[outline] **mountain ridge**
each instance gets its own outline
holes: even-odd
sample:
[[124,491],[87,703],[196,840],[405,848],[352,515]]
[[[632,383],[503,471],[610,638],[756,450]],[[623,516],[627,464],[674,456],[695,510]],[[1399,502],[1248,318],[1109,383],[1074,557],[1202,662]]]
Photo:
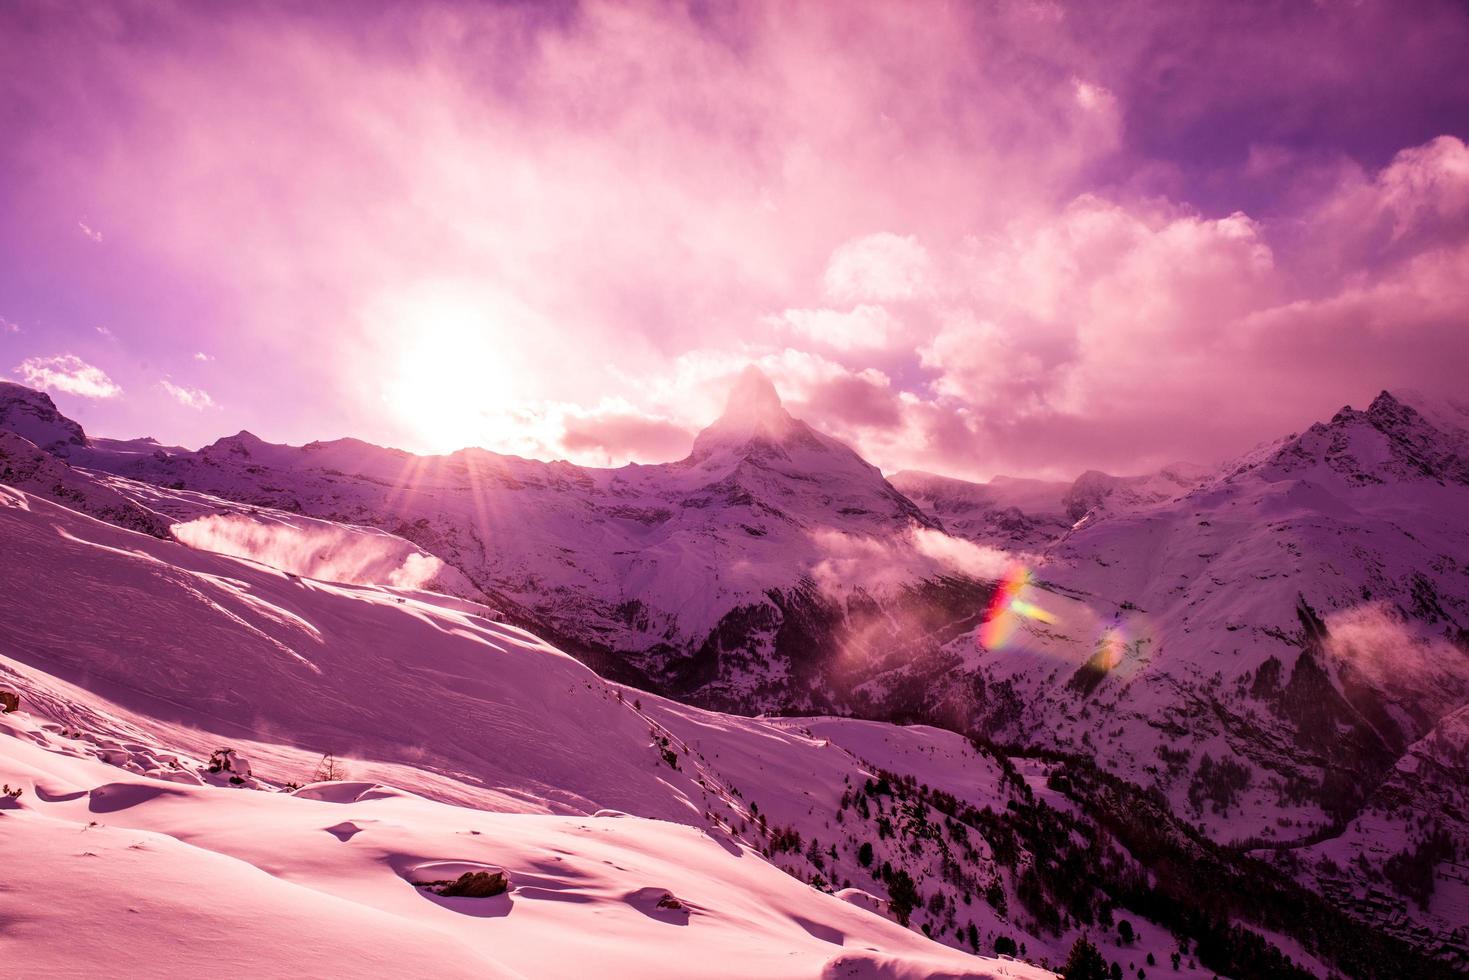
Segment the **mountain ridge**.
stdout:
[[[1469,685],[1462,648],[1469,612],[1463,560],[1469,549],[1461,435],[1389,394],[1270,444],[1200,479],[1196,471],[1100,482],[1098,497],[1074,523],[1067,510],[1075,485],[994,481],[987,486],[910,473],[887,479],[849,449],[795,421],[755,381],[749,415],[678,463],[605,470],[514,459],[474,449],[427,459],[346,439],[285,448],[236,439],[184,454],[59,444],[77,474],[178,520],[223,515],[272,524],[342,521],[398,536],[467,577],[463,594],[482,599],[607,675],[713,708],[750,712],[844,712],[893,721],[921,721],[997,742],[1102,759],[1108,771],[1158,792],[1173,810],[1225,843],[1268,855],[1363,919],[1420,947],[1436,935],[1447,955],[1469,963],[1469,937],[1456,927],[1469,896],[1441,874],[1433,900],[1404,919],[1382,918],[1380,884],[1389,866],[1426,840],[1423,821],[1457,796],[1449,783],[1417,783],[1407,774],[1453,766]],[[1442,829],[1469,849],[1469,825],[1452,815]],[[1387,836],[1406,850],[1384,856],[1373,842]]]

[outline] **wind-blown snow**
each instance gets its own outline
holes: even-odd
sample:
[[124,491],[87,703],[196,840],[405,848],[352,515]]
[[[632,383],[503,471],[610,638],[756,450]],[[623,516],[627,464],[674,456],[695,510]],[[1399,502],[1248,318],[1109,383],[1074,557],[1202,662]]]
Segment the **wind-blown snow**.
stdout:
[[445,564],[436,557],[402,547],[408,543],[384,534],[353,531],[322,522],[310,527],[235,514],[211,514],[173,526],[172,533],[178,540],[194,548],[247,558],[299,575],[351,584],[386,584],[405,589],[425,589],[445,571]]

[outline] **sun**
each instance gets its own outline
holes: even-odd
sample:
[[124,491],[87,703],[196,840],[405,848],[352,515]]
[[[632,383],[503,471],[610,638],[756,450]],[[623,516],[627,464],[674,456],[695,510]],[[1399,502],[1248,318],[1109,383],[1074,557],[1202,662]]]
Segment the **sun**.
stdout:
[[472,446],[492,446],[513,433],[513,415],[520,392],[516,383],[515,353],[510,341],[525,325],[511,306],[497,297],[450,285],[426,284],[404,291],[379,307],[378,326],[389,362],[384,397],[393,416],[419,440],[419,450],[446,452]]

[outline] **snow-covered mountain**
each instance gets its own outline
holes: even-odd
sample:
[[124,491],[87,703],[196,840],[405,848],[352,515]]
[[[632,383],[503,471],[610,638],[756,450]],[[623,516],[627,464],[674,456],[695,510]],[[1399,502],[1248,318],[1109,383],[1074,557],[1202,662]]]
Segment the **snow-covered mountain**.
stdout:
[[919,471],[904,470],[889,478],[894,486],[944,525],[949,533],[984,545],[1037,554],[1067,531],[1076,519],[1068,516],[1067,495],[1073,485],[1063,482],[999,476],[986,483],[977,483]]
[[43,450],[64,453],[72,449],[86,447],[89,443],[81,426],[60,413],[48,395],[43,392],[12,382],[0,380],[0,429],[15,433]]
[[[752,371],[732,390],[725,414],[699,435],[687,458],[665,465],[596,469],[521,459],[470,448],[447,456],[420,457],[347,439],[296,447],[270,445],[244,432],[194,452],[170,451],[151,443],[58,444],[69,462],[177,491],[194,491],[258,507],[379,529],[406,539],[468,577],[466,595],[485,598],[506,616],[569,649],[605,674],[717,706],[769,711],[828,707],[840,702],[865,663],[930,648],[978,618],[1004,557],[943,534],[942,524],[898,491],[850,448],[788,415],[767,378]],[[154,494],[147,506],[169,513],[176,506]]]
[[[1091,933],[1109,961],[1180,960],[1176,975],[1326,975],[1334,962],[1432,965],[1406,947],[1354,941],[1350,922],[1263,867],[1201,840],[1161,811],[1143,824],[1147,837],[1109,828],[1108,809],[1156,806],[1077,761],[1008,756],[946,731],[837,718],[762,720],[719,714],[611,684],[532,635],[494,621],[486,606],[429,591],[324,581],[116,527],[23,490],[0,486],[0,595],[0,690],[18,699],[0,719],[0,849],[7,870],[0,911],[12,925],[0,943],[9,961],[39,975],[76,976],[106,948],[118,973],[381,975],[412,962],[451,975],[529,976],[1050,977],[1012,957],[1058,964],[1077,937]],[[1244,925],[1191,919],[1185,897],[1205,880]],[[447,882],[506,874],[503,893],[456,898]],[[1262,897],[1312,913],[1282,922],[1255,914]],[[1163,860],[1172,879],[1143,886]]]
[[1073,522],[1082,520],[1089,514],[1099,517],[1101,512],[1126,512],[1175,499],[1198,486],[1214,475],[1210,467],[1184,462],[1176,462],[1156,472],[1130,477],[1119,477],[1094,470],[1083,473],[1068,487],[1063,500],[1066,516]]
[[1214,473],[1209,467],[1179,462],[1152,473],[1130,476],[1116,476],[1092,469],[1069,482],[998,476],[984,484],[918,471],[900,471],[890,478],[893,485],[941,523],[948,532],[979,544],[1038,555],[1089,514],[1094,519],[1108,513],[1124,513],[1177,498],[1207,480]]
[[[1464,414],[1452,406],[1411,407],[1387,395],[1213,471],[1179,466],[1140,479],[1088,475],[1071,484],[999,479],[984,486],[911,472],[886,480],[848,448],[790,417],[765,379],[751,374],[733,391],[727,410],[679,463],[597,470],[471,451],[425,458],[349,440],[285,448],[242,433],[193,453],[142,442],[89,441],[32,392],[0,418],[22,418],[53,451],[16,440],[37,461],[177,525],[210,530],[192,543],[358,587],[402,584],[408,567],[434,572],[413,582],[481,601],[609,675],[713,707],[786,712],[839,709],[873,718],[926,721],[1006,747],[990,765],[1009,773],[1129,852],[1157,854],[1158,840],[1133,838],[1111,818],[1121,793],[1134,807],[1162,807],[1152,819],[1191,861],[1243,862],[1247,851],[1290,877],[1262,887],[1263,866],[1229,872],[1269,895],[1305,884],[1331,899],[1318,909],[1302,892],[1280,902],[1274,934],[1298,959],[1333,956],[1286,908],[1308,908],[1311,922],[1344,912],[1460,968],[1469,963],[1465,883],[1453,860],[1469,850],[1462,796],[1469,672],[1464,630],[1469,624],[1469,511]],[[1026,911],[1005,926],[1049,952],[1118,899],[1102,882],[1053,923],[1043,910],[1058,899],[1054,826],[1022,819],[1032,858],[999,875],[1003,903]],[[927,767],[911,799],[952,815],[953,801],[1012,815],[1031,804],[1015,783],[997,798]],[[640,694],[670,733],[701,713]],[[24,488],[86,511],[80,498],[57,496],[48,476]],[[1233,849],[1200,852],[1187,823]],[[965,880],[937,853],[924,874]],[[335,559],[392,542],[380,562]],[[306,528],[329,531],[320,548],[295,546]],[[942,750],[962,770],[966,742]],[[751,724],[708,715],[721,732]],[[942,903],[933,922],[955,929]]]
[[[1463,709],[1469,702],[1469,485],[1464,436],[1383,392],[1365,412],[1345,408],[1332,419],[1250,454],[1182,496],[1122,513],[1092,512],[1047,551],[1022,599],[1048,611],[1049,621],[1014,616],[1015,638],[992,649],[963,640],[950,645],[951,663],[973,686],[968,716],[996,739],[1096,754],[1110,770],[1164,791],[1174,807],[1224,840],[1240,840],[1337,882],[1364,915],[1464,960],[1469,941],[1469,887],[1450,855],[1469,852],[1469,823],[1456,802],[1463,786]],[[1443,860],[1428,862],[1422,908],[1384,901],[1385,878],[1440,829],[1455,842]]]

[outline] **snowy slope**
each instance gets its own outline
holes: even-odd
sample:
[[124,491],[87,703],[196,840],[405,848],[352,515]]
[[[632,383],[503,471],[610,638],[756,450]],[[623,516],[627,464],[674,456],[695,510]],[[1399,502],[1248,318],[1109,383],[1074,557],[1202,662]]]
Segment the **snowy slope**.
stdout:
[[[771,814],[812,816],[794,788],[866,777],[854,760],[796,734],[748,720],[728,719],[733,744],[706,739],[708,764],[639,702],[528,634],[487,620],[482,606],[430,593],[325,583],[115,528],[20,491],[2,489],[0,527],[8,558],[0,567],[0,687],[22,694],[22,710],[4,716],[0,779],[24,793],[0,813],[6,868],[5,914],[19,917],[0,948],[40,975],[84,973],[103,943],[126,945],[121,975],[139,975],[150,962],[241,977],[252,971],[381,974],[423,943],[448,975],[583,976],[592,968],[617,976],[1042,976],[956,952],[791,877],[753,852],[761,836],[740,797],[720,792],[719,756],[747,766],[787,767],[793,778],[764,785],[758,794]],[[436,861],[507,867],[515,887],[502,900],[431,899],[411,886]],[[308,779],[328,752],[358,780],[281,791]],[[251,760],[237,787],[205,764],[224,745]],[[284,955],[303,935],[321,938],[301,957]],[[685,908],[656,907],[666,891]]]
[[[20,491],[4,490],[0,532],[11,560],[1,570],[0,687],[23,694],[23,712],[6,717],[9,733],[63,756],[116,768],[79,777],[47,767],[1,739],[0,762],[23,792],[20,816],[37,815],[35,851],[60,859],[56,841],[110,827],[136,833],[93,852],[128,881],[68,893],[57,914],[32,922],[32,937],[51,934],[66,915],[90,923],[119,906],[153,908],[172,923],[138,949],[153,956],[188,928],[283,930],[262,907],[300,904],[284,880],[398,917],[381,928],[387,949],[422,940],[420,912],[438,916],[443,905],[404,887],[419,866],[436,861],[508,867],[517,886],[507,901],[535,948],[455,927],[502,915],[479,904],[432,921],[476,950],[455,960],[537,976],[578,974],[607,947],[617,975],[660,975],[641,958],[668,944],[637,929],[663,920],[656,899],[668,890],[691,910],[690,928],[708,922],[688,956],[716,949],[706,975],[915,975],[1024,970],[950,953],[873,915],[900,915],[888,902],[903,875],[914,887],[913,925],[948,946],[986,951],[1013,940],[1030,959],[1060,963],[1072,940],[1113,914],[1105,877],[1063,900],[1052,834],[1069,821],[1074,835],[1101,833],[1051,781],[1049,766],[1026,763],[1022,772],[950,732],[835,719],[760,720],[722,715],[606,684],[579,663],[461,599],[400,589],[323,582],[121,530]],[[1172,932],[1131,912],[1140,940],[1102,945],[1118,957],[1169,956]],[[629,828],[612,853],[576,843],[586,820]],[[320,933],[330,938],[379,921],[355,908],[324,912]],[[224,745],[251,760],[237,787],[206,763]],[[355,780],[281,793],[320,770],[326,752]],[[85,961],[90,948],[81,941],[47,944],[63,976]],[[272,965],[234,950],[214,959],[227,974]],[[1146,866],[1114,847],[1107,864],[1135,876]],[[44,880],[21,852],[16,880],[38,889]],[[191,915],[178,889],[220,897]],[[444,802],[499,815],[483,825],[466,809],[439,818]],[[465,846],[465,829],[481,831],[493,848]],[[579,945],[554,942],[556,929],[587,934]],[[318,821],[319,805],[352,817]],[[375,960],[346,958],[370,973]]]
[[[632,817],[555,817],[470,811],[393,790],[341,794],[352,784],[320,784],[294,794],[171,785],[59,753],[55,734],[3,722],[12,738],[0,738],[0,779],[27,792],[0,813],[0,850],[8,881],[0,905],[8,925],[0,949],[19,976],[91,976],[103,962],[114,976],[154,976],[157,971],[212,976],[390,976],[403,972],[456,977],[803,977],[1050,976],[1038,970],[957,954],[852,905],[813,889],[688,827]],[[506,894],[484,899],[438,897],[413,884],[482,867],[506,868],[512,885]],[[679,908],[659,908],[664,895],[675,896]]]

